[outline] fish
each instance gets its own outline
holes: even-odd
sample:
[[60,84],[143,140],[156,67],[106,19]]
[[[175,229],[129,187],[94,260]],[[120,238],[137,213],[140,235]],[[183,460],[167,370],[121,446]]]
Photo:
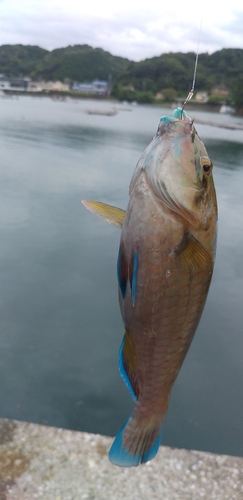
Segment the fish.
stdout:
[[162,116],[156,134],[139,159],[130,183],[127,211],[100,202],[83,200],[85,207],[109,223],[122,229],[117,264],[117,272],[120,308],[125,330],[119,353],[119,369],[135,403],[133,411],[113,442],[109,452],[109,459],[114,464],[123,467],[137,466],[154,458],[160,446],[171,391],[194,335],[204,307],[212,276],[215,258],[217,233],[217,202],[212,172],[213,164],[194,126],[194,122],[182,108],[176,108],[171,116]]

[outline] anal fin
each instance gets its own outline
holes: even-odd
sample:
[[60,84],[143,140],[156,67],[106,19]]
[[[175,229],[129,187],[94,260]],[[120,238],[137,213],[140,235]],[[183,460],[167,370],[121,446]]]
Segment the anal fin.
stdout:
[[139,392],[139,384],[137,372],[136,359],[136,355],[134,342],[130,335],[128,331],[126,331],[123,338],[119,353],[119,367],[120,373],[126,384],[129,390],[134,401],[138,400]]

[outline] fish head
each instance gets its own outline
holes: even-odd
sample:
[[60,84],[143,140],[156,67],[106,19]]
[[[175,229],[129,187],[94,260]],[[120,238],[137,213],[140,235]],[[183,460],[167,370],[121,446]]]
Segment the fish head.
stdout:
[[213,165],[203,143],[200,139],[195,128],[193,120],[180,108],[174,111],[173,116],[163,116],[160,121],[157,133],[141,158],[139,167],[145,171],[149,184],[159,199],[174,213],[183,219],[185,227],[190,226],[196,229],[202,228],[206,229],[217,212],[216,198],[212,173]]

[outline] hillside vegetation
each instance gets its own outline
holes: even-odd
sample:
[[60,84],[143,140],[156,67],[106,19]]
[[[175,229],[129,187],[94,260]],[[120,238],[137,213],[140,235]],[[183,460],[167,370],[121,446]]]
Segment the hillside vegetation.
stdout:
[[[100,48],[93,48],[88,45],[80,45],[70,46],[49,51],[36,46],[10,45],[1,45],[0,50],[0,72],[8,76],[29,76],[34,80],[59,80],[63,81],[67,79],[71,82],[89,82],[97,78],[105,81],[112,75],[113,89],[113,95],[118,98],[132,100],[137,98],[141,101],[147,102],[152,100],[157,92],[163,92],[172,99],[176,96],[185,94],[190,89],[194,70],[195,56],[194,52],[184,53],[168,53],[138,62],[134,62],[122,57],[114,56]],[[206,53],[200,53],[196,81],[196,91],[202,90],[210,93],[215,86],[228,89],[230,93],[229,99],[233,102],[241,89],[243,77],[243,49],[223,49],[210,55]],[[240,97],[237,102],[238,107],[242,101]]]
[[110,73],[114,77],[126,70],[129,60],[121,57],[113,56],[109,53],[99,48],[94,49],[87,45],[77,45],[48,51],[39,47],[34,46],[12,45],[2,45],[0,48],[0,73],[15,77],[20,76],[28,76],[35,80],[40,79],[53,81],[58,80],[64,81],[67,77],[70,81],[89,82],[96,78],[107,80]]
[[[158,91],[163,88],[172,88],[182,91],[187,91],[191,83],[194,69],[195,59],[195,54],[191,52],[189,53],[169,53],[136,63],[130,63],[127,69],[122,76],[121,81],[124,84],[133,83],[136,88],[141,89],[148,88],[154,92]],[[210,55],[207,53],[199,54],[199,59],[196,80],[197,89],[209,90],[214,86],[225,86],[229,88],[233,86],[235,79],[243,74],[243,49],[223,49]]]
[[4,74],[9,77],[30,76],[35,69],[48,53],[48,51],[37,46],[25,46],[18,44],[20,45],[4,45],[0,46],[0,74]]

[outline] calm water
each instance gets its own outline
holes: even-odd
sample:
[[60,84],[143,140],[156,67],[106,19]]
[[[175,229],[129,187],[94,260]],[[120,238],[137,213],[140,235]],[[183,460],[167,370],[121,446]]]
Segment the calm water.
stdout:
[[[48,99],[23,97],[18,99],[0,99],[0,141],[1,151],[0,174],[0,265],[1,275],[0,298],[0,416],[101,433],[114,436],[132,409],[131,398],[118,372],[117,353],[124,332],[117,301],[116,258],[120,232],[89,213],[80,203],[80,199],[96,199],[126,208],[128,197],[128,185],[137,160],[155,133],[160,116],[169,110],[140,106],[133,109],[132,113],[122,111],[112,117],[87,115],[84,109],[112,106],[108,104],[85,101],[54,102]],[[196,335],[173,390],[162,444],[243,456],[243,333],[243,132],[198,125],[197,129],[215,163],[214,174],[219,206],[219,236],[215,271],[205,310]],[[192,116],[217,120],[241,121],[236,118],[196,112]]]

